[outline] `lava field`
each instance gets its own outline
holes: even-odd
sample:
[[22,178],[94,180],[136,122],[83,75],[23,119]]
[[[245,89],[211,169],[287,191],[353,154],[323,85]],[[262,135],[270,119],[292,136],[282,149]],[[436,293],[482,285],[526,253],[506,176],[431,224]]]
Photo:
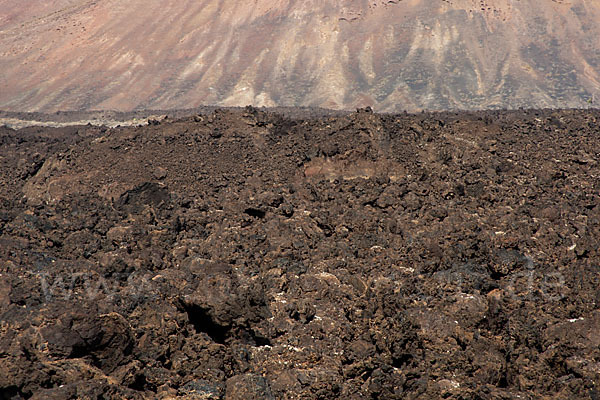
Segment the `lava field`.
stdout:
[[342,115],[248,108],[222,109],[130,127],[0,128],[0,399],[462,399],[600,399],[600,110],[532,110],[459,113],[377,114],[366,108]]

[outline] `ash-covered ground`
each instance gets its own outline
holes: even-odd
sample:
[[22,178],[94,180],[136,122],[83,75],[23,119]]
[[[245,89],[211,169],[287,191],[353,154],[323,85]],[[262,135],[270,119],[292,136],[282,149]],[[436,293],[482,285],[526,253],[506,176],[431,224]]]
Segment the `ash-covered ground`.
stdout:
[[221,110],[134,127],[0,128],[0,399],[223,399],[438,399],[600,399],[600,111],[532,111],[380,115],[364,110],[343,115],[280,112],[251,109]]

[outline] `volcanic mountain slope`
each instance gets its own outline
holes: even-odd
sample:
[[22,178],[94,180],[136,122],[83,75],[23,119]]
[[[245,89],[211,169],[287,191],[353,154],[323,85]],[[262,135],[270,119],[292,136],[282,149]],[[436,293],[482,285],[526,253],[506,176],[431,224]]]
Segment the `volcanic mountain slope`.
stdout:
[[9,399],[321,399],[598,399],[600,383],[600,184],[599,145],[600,111],[493,112],[461,114],[378,115],[365,111],[335,117],[291,118],[250,108],[236,111],[223,110],[139,127],[106,128],[87,126],[56,129],[33,127],[17,131],[0,128],[0,398]]
[[465,109],[530,106],[547,107],[583,107],[600,94],[600,2],[585,0],[495,0],[347,0],[300,1],[274,0],[167,0],[95,0],[30,1],[0,0],[0,109],[17,111],[105,109],[125,110],[186,108],[203,105],[314,106],[345,108],[370,105],[381,111],[461,108]]

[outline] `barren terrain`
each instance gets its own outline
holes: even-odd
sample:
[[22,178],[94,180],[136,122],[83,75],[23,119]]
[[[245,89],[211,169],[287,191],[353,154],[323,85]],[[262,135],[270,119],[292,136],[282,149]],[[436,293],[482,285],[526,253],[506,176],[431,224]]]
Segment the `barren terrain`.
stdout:
[[367,109],[341,115],[308,110],[277,112],[246,109],[211,111],[132,127],[67,126],[59,128],[29,127],[17,131],[0,127],[0,398],[63,399],[131,398],[186,399],[330,399],[334,398],[431,399],[598,399],[600,382],[599,155],[600,111],[540,111],[378,115]]
[[381,111],[512,108],[527,107],[588,107],[600,99],[600,2],[587,0],[401,0],[334,0],[312,1],[290,0],[165,0],[27,0],[0,0],[0,110],[18,111],[116,110],[189,108],[207,104],[226,106],[314,106],[341,109],[369,106]]

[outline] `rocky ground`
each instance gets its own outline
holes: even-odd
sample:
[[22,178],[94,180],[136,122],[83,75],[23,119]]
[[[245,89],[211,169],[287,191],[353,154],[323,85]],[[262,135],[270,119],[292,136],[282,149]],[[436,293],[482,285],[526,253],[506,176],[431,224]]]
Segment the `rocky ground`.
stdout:
[[[217,109],[233,111],[239,111],[241,107],[230,107],[224,108],[213,106],[202,106],[188,109],[172,110],[142,110],[131,112],[107,111],[63,111],[50,114],[35,112],[13,112],[0,110],[0,125],[13,129],[21,129],[27,127],[49,127],[58,128],[82,125],[104,126],[111,128],[130,126],[141,126],[171,118],[179,119],[195,115],[207,115],[212,113]],[[314,118],[326,116],[342,116],[348,114],[348,111],[332,110],[313,107],[274,107],[269,110],[290,118]]]
[[69,399],[127,398],[190,399],[444,398],[459,399],[600,399],[600,165],[600,111],[527,111],[456,114],[380,115],[363,110],[345,115],[296,115],[251,109],[216,110],[179,119],[171,118],[137,127],[0,128],[0,399]]

